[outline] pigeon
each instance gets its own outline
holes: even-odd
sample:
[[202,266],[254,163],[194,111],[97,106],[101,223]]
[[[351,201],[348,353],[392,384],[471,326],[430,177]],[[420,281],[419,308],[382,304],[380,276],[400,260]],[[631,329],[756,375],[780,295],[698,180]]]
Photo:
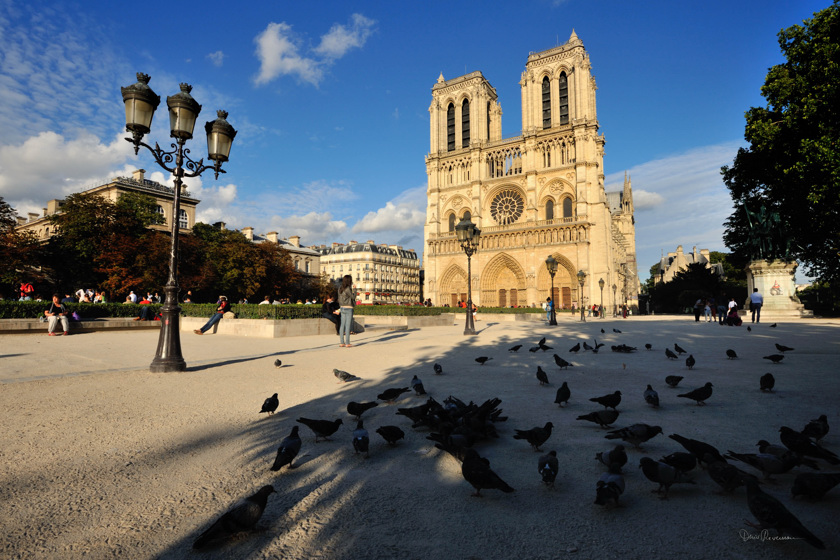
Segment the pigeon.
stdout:
[[539,366],[538,367],[536,372],[536,376],[541,386],[549,384],[549,383],[546,372]]
[[569,351],[571,353],[576,353],[580,350],[581,346],[581,344],[580,343],[576,343]]
[[744,485],[747,479],[758,480],[753,476],[748,474],[722,459],[715,458],[710,454],[706,454],[703,459],[707,466],[707,471],[711,479],[721,487],[726,493],[730,494],[739,487]]
[[562,407],[563,403],[567,404],[570,397],[570,390],[565,380],[557,391],[555,401],[553,401]]
[[760,390],[763,392],[772,392],[775,385],[775,378],[771,373],[767,373],[762,375],[760,379]]
[[464,459],[462,465],[462,474],[465,480],[473,486],[477,491],[471,496],[480,497],[480,489],[497,489],[503,492],[508,493],[516,491],[502,480],[495,472],[491,470],[489,460],[480,456],[476,450],[469,448],[464,451]]
[[697,440],[684,437],[678,434],[672,434],[667,436],[681,445],[687,451],[695,456],[700,463],[707,463],[705,456],[708,455],[715,460],[719,460],[725,462],[725,459],[715,447],[707,443]]
[[540,347],[546,344],[546,337],[543,337],[538,341],[537,346]]
[[401,428],[392,425],[380,426],[375,432],[379,434],[383,437],[390,446],[395,446],[399,439],[404,439],[405,434]]
[[770,328],[777,328],[777,323],[773,323],[774,324],[770,325]]
[[687,352],[687,351],[682,348],[676,343],[674,345],[674,350],[676,350],[678,354],[688,353]]
[[618,405],[621,401],[621,391],[615,391],[614,393],[606,395],[599,397],[590,398],[589,401],[598,403],[602,405],[606,408],[612,408],[614,411]]
[[625,489],[625,483],[624,478],[620,471],[614,472],[612,471],[602,474],[596,485],[596,498],[594,503],[603,506],[612,500],[617,507],[619,504],[619,498]]
[[658,393],[654,390],[650,384],[648,384],[644,392],[644,398],[645,402],[655,408],[659,408],[659,398]]
[[522,347],[522,345],[521,344],[513,346],[509,350],[509,352],[518,352]]
[[611,330],[615,333],[619,333],[618,334],[622,333],[622,331],[618,329],[614,328]]
[[707,382],[704,386],[685,393],[676,395],[679,397],[691,399],[696,401],[697,405],[705,405],[705,400],[712,396],[712,388],[713,386],[711,382]]
[[665,380],[667,385],[673,388],[677,387],[679,383],[683,378],[682,376],[671,375],[667,376],[666,376]]
[[579,416],[575,419],[589,421],[598,424],[603,428],[607,428],[616,421],[620,413],[615,410],[606,410],[600,411],[601,410],[584,415]]
[[646,478],[652,482],[659,483],[659,488],[653,491],[657,493],[662,493],[664,488],[664,494],[660,499],[666,499],[670,486],[676,483],[688,483],[695,484],[694,480],[689,478],[682,472],[668,464],[662,462],[656,461],[649,457],[641,457],[639,466],[643,471]]
[[651,439],[662,432],[662,428],[658,426],[653,426],[642,423],[638,423],[627,427],[611,431],[604,437],[607,439],[620,439],[632,445],[638,449],[641,444]]
[[391,403],[392,403],[397,399],[404,393],[409,392],[411,389],[408,387],[404,387],[400,388],[390,388],[385,390],[377,396],[377,399]]
[[333,372],[336,378],[341,382],[350,382],[361,379],[360,378],[347,372],[338,369],[334,369]]
[[437,363],[435,363],[433,367],[434,371],[436,375],[441,375],[443,372],[443,368]]
[[678,356],[674,352],[667,348],[665,348],[665,354],[668,359],[678,359]]
[[756,445],[759,449],[759,453],[764,453],[771,454],[782,459],[786,459],[791,456],[795,457],[801,465],[805,465],[814,470],[820,470],[818,464],[814,460],[806,458],[790,450],[784,446],[774,445],[762,439],[758,441]]
[[621,468],[627,463],[627,457],[625,449],[623,445],[617,444],[613,449],[603,452],[596,453],[595,459],[606,466],[611,469],[616,468],[617,472],[621,472]]
[[538,346],[533,347],[529,348],[529,352],[534,353],[538,351],[539,351],[540,347]]
[[748,331],[746,332],[751,332],[751,330],[752,330],[750,326],[748,325],[746,330]]
[[823,498],[825,494],[840,483],[840,473],[827,473],[823,474],[809,473],[800,473],[795,479],[791,491],[792,497],[804,496],[810,499],[817,500]]
[[553,354],[556,365],[562,369],[564,369],[572,365],[557,354]]
[[765,479],[770,479],[771,475],[786,473],[799,464],[799,460],[793,453],[789,453],[781,457],[767,453],[749,454],[736,453],[730,450],[725,457],[737,460],[749,465],[763,473]]
[[645,346],[646,350],[652,350],[652,344],[648,343],[647,343],[643,346]]
[[726,351],[727,359],[737,359],[737,354],[735,351],[731,349],[727,349]]
[[840,459],[832,452],[811,441],[809,437],[783,425],[779,430],[780,434],[780,439],[783,445],[795,453],[806,456],[824,460],[831,464],[836,465],[840,464]]
[[587,351],[594,350],[594,347],[590,346],[585,340],[583,343],[583,347],[584,351]]
[[252,529],[260,519],[266,507],[268,496],[275,491],[272,485],[265,485],[257,493],[240,502],[227,512],[197,538],[193,545],[193,549],[200,549],[240,532]]
[[689,370],[693,369],[693,368],[696,363],[696,361],[693,355],[689,355],[685,362],[687,367]]
[[515,430],[515,434],[512,438],[519,440],[526,440],[532,447],[536,451],[540,451],[540,446],[546,442],[551,435],[553,426],[552,422],[547,422],[544,427],[535,427],[529,430]]
[[267,413],[272,416],[279,406],[278,393],[274,393],[271,397],[265,399],[265,400],[259,413]]
[[362,420],[359,420],[357,424],[356,428],[353,432],[353,438],[352,443],[356,454],[365,452],[366,458],[369,457],[369,432],[364,428]]
[[784,354],[771,354],[773,355],[764,356],[763,359],[767,359],[776,364],[780,363],[784,358]]
[[291,463],[301,449],[302,441],[298,433],[299,427],[295,425],[288,436],[282,440],[281,445],[279,446],[275,460],[271,468],[272,471],[278,471],[284,466],[288,465],[289,469],[294,468]]
[[827,420],[827,416],[823,414],[816,419],[812,419],[803,429],[801,433],[814,440],[817,442],[824,437],[829,431],[829,426]]
[[356,420],[360,420],[362,415],[365,412],[370,409],[378,406],[378,403],[374,401],[365,403],[360,403],[351,401],[346,408],[348,413],[356,418]]
[[794,348],[789,347],[776,343],[775,344],[776,349],[781,353],[784,353],[790,351],[794,351]]
[[275,367],[277,368],[281,368],[282,366],[282,362],[280,359],[276,359],[274,362]]
[[427,394],[424,387],[422,382],[417,375],[414,375],[411,381],[411,387],[414,389],[417,396],[422,396]]
[[694,469],[697,465],[697,459],[693,454],[684,452],[675,452],[671,454],[663,457],[659,460],[673,467],[682,472],[688,472]]
[[556,451],[550,451],[549,453],[540,457],[538,461],[538,471],[541,476],[544,483],[549,487],[554,487],[554,483],[558,472],[558,463]]
[[481,365],[482,366],[488,361],[492,360],[492,358],[483,356],[475,359],[475,361]]
[[592,348],[593,352],[597,353],[599,349],[606,345],[603,343],[597,343],[597,339],[593,339],[595,344],[594,348],[593,349]]
[[817,549],[825,549],[824,543],[801,524],[799,520],[776,498],[762,491],[759,487],[757,480],[746,480],[748,507],[758,521],[758,524],[746,523],[752,527],[760,530],[771,529],[776,529],[779,536],[787,534],[795,538],[803,539]]
[[602,328],[601,327],[600,331],[603,335],[604,334],[607,332]]
[[547,350],[553,349],[553,347],[548,346],[544,344],[542,344],[537,347],[540,349],[544,352]]
[[296,422],[306,425],[316,434],[316,444],[319,438],[322,438],[328,440],[330,436],[336,432],[341,424],[343,424],[342,419],[336,419],[335,421],[310,419],[302,417],[296,420]]

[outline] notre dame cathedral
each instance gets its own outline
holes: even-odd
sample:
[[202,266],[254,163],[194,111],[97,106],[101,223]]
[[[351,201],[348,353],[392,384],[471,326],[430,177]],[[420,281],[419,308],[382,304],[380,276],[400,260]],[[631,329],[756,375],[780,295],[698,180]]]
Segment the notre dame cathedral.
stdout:
[[[479,306],[537,306],[551,295],[551,279],[544,262],[551,254],[558,262],[553,298],[558,309],[602,304],[609,311],[625,303],[634,308],[638,301],[638,289],[632,185],[626,177],[621,191],[605,193],[603,160],[605,140],[599,131],[596,109],[596,89],[588,54],[574,31],[565,45],[529,55],[521,81],[522,135],[502,139],[501,108],[495,90],[479,70],[447,81],[441,74],[433,88],[430,112],[430,152],[426,158],[428,207],[424,235],[425,295],[437,305],[454,305],[467,297],[467,257],[456,239],[455,225],[468,216],[481,231],[480,245],[472,260],[472,299]],[[578,278],[579,270],[586,274],[582,292]]]

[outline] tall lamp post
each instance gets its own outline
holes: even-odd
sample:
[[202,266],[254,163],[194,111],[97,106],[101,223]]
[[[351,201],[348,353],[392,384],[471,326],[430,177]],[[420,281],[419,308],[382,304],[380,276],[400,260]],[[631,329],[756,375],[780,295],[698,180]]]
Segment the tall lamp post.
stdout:
[[603,297],[603,291],[605,284],[604,278],[600,278],[598,283],[600,290],[600,318],[604,319]]
[[556,301],[554,301],[554,279],[557,269],[558,263],[552,256],[548,256],[545,262],[546,266],[551,278],[551,293],[552,303],[550,315],[549,325],[557,326],[556,315]]
[[612,287],[613,292],[614,310],[614,317],[617,316],[617,307],[616,292],[617,288],[616,284],[613,284]]
[[471,298],[471,257],[477,250],[481,232],[470,219],[466,218],[457,224],[455,228],[457,238],[468,259],[468,268],[467,281],[468,285],[466,322],[465,326],[464,335],[472,335],[476,334],[472,311],[473,306]]
[[580,286],[581,302],[581,321],[586,321],[585,316],[585,308],[584,303],[583,290],[587,274],[581,270],[577,273],[578,282]]
[[154,113],[160,102],[160,97],[148,86],[150,76],[137,72],[137,83],[121,89],[126,115],[126,131],[132,133],[132,137],[125,140],[133,143],[136,155],[141,145],[149,150],[158,164],[174,176],[174,189],[173,210],[171,216],[171,244],[168,282],[164,288],[166,300],[161,308],[162,324],[156,353],[149,370],[154,373],[184,371],[187,366],[182,356],[180,341],[180,316],[178,276],[180,203],[183,177],[196,177],[208,169],[213,169],[217,180],[220,172],[225,173],[220,167],[228,160],[233,140],[237,132],[226,120],[227,112],[217,111],[218,118],[205,124],[208,147],[208,159],[215,161],[212,166],[204,165],[203,159],[196,162],[189,157],[190,150],[184,147],[186,141],[192,138],[195,124],[202,107],[190,96],[191,86],[182,82],[180,92],[167,98],[170,120],[171,137],[175,139],[170,151],[165,151],[156,143],[154,148],[143,142],[144,135],[150,132]]

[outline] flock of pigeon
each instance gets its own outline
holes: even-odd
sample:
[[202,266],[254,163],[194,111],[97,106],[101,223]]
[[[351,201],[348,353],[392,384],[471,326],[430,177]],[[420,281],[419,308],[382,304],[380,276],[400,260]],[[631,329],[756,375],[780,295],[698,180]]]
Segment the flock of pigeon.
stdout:
[[[704,469],[712,480],[730,495],[740,486],[746,487],[747,506],[758,522],[746,524],[761,530],[774,529],[778,534],[803,539],[816,548],[824,549],[824,543],[801,524],[782,502],[762,490],[761,484],[775,482],[771,477],[799,469],[791,488],[792,496],[818,500],[840,483],[840,473],[819,473],[824,465],[840,465],[840,458],[819,444],[829,431],[827,415],[809,421],[800,432],[784,426],[779,430],[781,446],[758,440],[758,453],[721,452],[710,444],[674,433],[667,436],[685,449],[660,458],[641,457],[638,465],[645,477],[659,486],[652,491],[666,499],[673,484],[696,484],[695,469]],[[427,399],[422,405],[397,408],[396,415],[409,419],[411,428],[429,431],[427,439],[460,462],[462,476],[476,491],[471,495],[481,497],[481,490],[498,490],[507,493],[516,491],[492,470],[488,459],[480,455],[474,445],[503,437],[496,425],[509,419],[502,414],[501,399],[491,398],[481,404],[465,402],[451,395],[440,402],[428,395],[421,380],[415,375],[406,386],[386,389],[370,402],[349,402],[345,410],[356,422],[351,441],[355,453],[369,457],[371,436],[364,425],[363,414],[383,403],[392,404],[409,392]],[[603,408],[577,416],[576,420],[594,423],[606,430],[605,439],[623,441],[594,455],[606,470],[595,483],[595,504],[617,506],[626,486],[623,469],[628,463],[626,444],[641,452],[644,443],[663,433],[662,426],[634,423],[618,428],[613,427],[621,413],[622,392],[616,391],[587,399]],[[226,513],[195,541],[194,548],[201,548],[218,542],[235,533],[253,528],[260,518],[274,487],[267,485]],[[551,438],[554,426],[550,420],[541,426],[514,430],[513,439],[524,441],[541,454],[537,461],[537,471],[544,485],[553,489],[559,470],[557,453],[554,449],[542,455],[542,448]],[[292,469],[303,444],[297,424],[280,444],[271,470]],[[295,421],[315,434],[315,443],[333,437],[344,423],[341,417],[333,420],[300,417]],[[396,446],[406,435],[399,425],[382,425],[375,430],[389,446]],[[713,384],[708,382],[702,386],[677,395],[703,405],[713,395]],[[687,353],[686,366],[690,371],[697,363],[695,357],[677,344],[672,349],[665,348],[666,358],[674,360]],[[563,409],[572,397],[568,381],[563,381],[553,402]],[[650,383],[640,394],[648,406],[659,409],[660,397]],[[606,345],[595,340],[593,346],[586,342],[574,344],[567,353],[597,352]],[[276,392],[264,402],[260,412],[272,416],[280,406]],[[792,349],[776,343],[776,353],[764,357],[777,365]],[[760,391],[772,391],[776,380],[769,372],[760,378]],[[359,377],[335,368],[334,374],[340,384],[356,381]],[[627,354],[638,352],[636,347],[621,344],[610,346],[613,352]],[[553,352],[554,362],[561,371],[575,365]],[[537,365],[536,377],[540,385],[550,385],[547,372]],[[668,387],[677,387],[684,376],[670,375],[664,379]],[[529,352],[551,351],[544,337]],[[474,360],[482,367],[494,358],[482,355]],[[739,468],[734,463],[743,464],[760,473],[762,478]],[[737,353],[730,349],[725,351],[728,359],[738,359]],[[434,364],[434,375],[443,375],[442,365]],[[515,345],[508,352],[517,353],[524,345]],[[651,351],[653,346],[647,343],[644,349]]]

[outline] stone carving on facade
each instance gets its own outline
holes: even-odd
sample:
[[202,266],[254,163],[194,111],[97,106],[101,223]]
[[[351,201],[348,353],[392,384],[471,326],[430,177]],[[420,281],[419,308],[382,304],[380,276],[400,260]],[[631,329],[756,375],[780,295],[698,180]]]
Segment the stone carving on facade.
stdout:
[[464,206],[464,200],[462,197],[458,196],[454,196],[451,201],[450,203],[451,207],[457,210]]

